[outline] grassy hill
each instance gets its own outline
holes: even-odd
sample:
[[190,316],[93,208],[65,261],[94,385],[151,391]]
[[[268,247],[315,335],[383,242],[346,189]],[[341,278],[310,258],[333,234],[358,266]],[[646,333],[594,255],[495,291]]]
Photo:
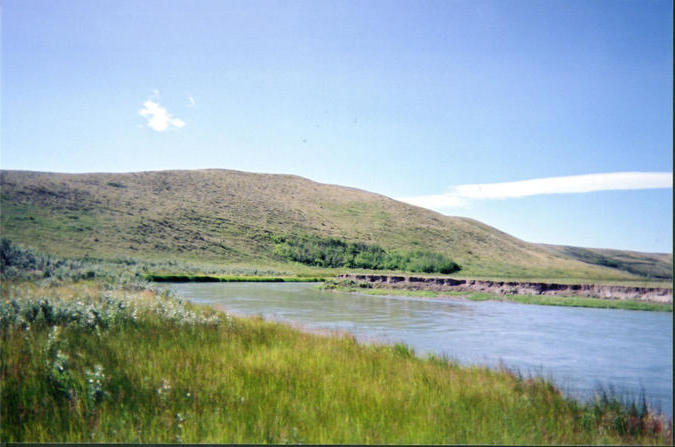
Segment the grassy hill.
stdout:
[[197,170],[193,171],[166,171],[120,174],[64,174],[17,171],[0,171],[1,236],[46,252],[69,256],[92,256],[104,258],[131,257],[153,260],[172,259],[195,263],[277,266],[293,270],[294,266],[282,263],[274,253],[273,235],[303,235],[340,238],[348,241],[379,245],[388,250],[425,250],[444,255],[462,265],[461,275],[530,278],[576,278],[630,281],[646,278],[672,279],[672,255],[648,255],[640,253],[547,246],[528,243],[472,219],[447,216],[358,189],[317,183],[297,176],[257,174],[225,170]]
[[607,249],[587,248],[541,244],[539,245],[553,253],[570,257],[591,264],[606,266],[649,278],[654,279],[668,279],[672,280],[673,274],[672,254],[652,253],[644,253],[632,251],[627,251]]

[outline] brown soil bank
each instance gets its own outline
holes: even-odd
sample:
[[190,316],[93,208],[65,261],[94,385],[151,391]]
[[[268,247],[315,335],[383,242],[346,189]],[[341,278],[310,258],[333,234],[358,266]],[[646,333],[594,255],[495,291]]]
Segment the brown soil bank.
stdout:
[[366,274],[342,274],[340,278],[386,285],[385,287],[420,290],[481,292],[508,295],[562,295],[592,297],[606,299],[633,300],[660,303],[673,303],[673,289],[657,287],[638,287],[611,285],[541,283],[535,282],[515,282],[427,277]]

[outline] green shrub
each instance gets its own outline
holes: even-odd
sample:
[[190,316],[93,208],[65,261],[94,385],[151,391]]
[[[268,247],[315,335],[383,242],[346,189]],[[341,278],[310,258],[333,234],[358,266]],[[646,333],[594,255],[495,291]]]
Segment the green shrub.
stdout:
[[313,266],[337,268],[341,267],[380,270],[402,270],[414,272],[437,273],[447,274],[459,271],[461,267],[443,254],[423,251],[405,252],[394,251],[389,252],[380,246],[356,242],[349,242],[336,238],[324,238],[313,236],[282,236],[276,235],[271,237],[275,245],[274,253],[279,259],[293,261]]

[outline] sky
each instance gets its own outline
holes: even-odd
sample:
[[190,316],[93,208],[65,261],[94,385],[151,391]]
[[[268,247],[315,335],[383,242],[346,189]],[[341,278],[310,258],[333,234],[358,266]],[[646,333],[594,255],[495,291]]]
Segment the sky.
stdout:
[[672,253],[673,216],[673,9],[671,1],[645,0],[496,0],[242,1],[220,0],[1,0],[0,168],[58,172],[131,172],[152,170],[217,168],[298,175],[320,182],[357,187],[451,215],[471,217],[530,242]]

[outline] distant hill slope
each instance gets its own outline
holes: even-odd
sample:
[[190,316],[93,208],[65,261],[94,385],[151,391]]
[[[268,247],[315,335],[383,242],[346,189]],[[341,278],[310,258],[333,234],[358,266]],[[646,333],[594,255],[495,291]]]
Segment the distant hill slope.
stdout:
[[525,242],[472,219],[446,216],[362,190],[318,183],[297,176],[257,174],[226,170],[197,170],[193,171],[166,171],[120,174],[62,174],[19,171],[0,171],[1,235],[44,251],[65,255],[85,255],[104,257],[131,256],[156,259],[173,258],[227,263],[232,262],[260,263],[274,261],[272,235],[304,234],[339,237],[352,241],[378,244],[387,249],[423,249],[445,254],[461,264],[465,275],[511,277],[634,279],[642,277],[643,270],[632,267],[642,261],[656,265],[654,272],[672,271],[672,255],[645,255],[618,251],[612,257],[636,256],[634,264],[623,263],[617,268],[590,263],[566,247],[553,248]]
[[607,249],[587,248],[541,244],[540,246],[553,253],[569,257],[591,264],[605,266],[613,268],[653,279],[667,279],[672,280],[673,276],[673,254],[651,253]]

